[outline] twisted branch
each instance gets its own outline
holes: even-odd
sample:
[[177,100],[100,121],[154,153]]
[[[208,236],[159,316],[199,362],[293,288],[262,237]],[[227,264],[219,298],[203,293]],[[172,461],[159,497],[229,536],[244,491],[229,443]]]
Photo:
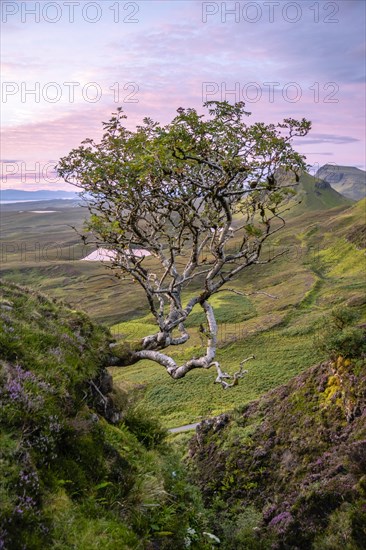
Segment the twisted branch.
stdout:
[[[225,390],[232,387],[238,385],[238,380],[244,377],[244,375],[248,373],[248,370],[243,370],[243,365],[248,361],[256,357],[252,355],[247,358],[241,361],[239,370],[232,375],[229,374],[221,370],[219,362],[215,361],[210,364],[210,366],[214,366],[217,370],[218,375],[214,383],[220,383]],[[234,381],[231,383],[226,382],[225,379],[231,379]]]

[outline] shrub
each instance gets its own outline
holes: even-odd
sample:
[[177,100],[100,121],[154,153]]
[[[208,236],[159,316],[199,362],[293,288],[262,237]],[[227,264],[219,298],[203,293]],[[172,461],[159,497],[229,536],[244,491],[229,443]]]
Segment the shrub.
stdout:
[[355,358],[360,357],[366,353],[366,335],[364,330],[354,325],[359,316],[357,313],[345,307],[339,306],[332,310],[329,316],[323,317],[319,323],[319,332],[315,344],[316,348],[322,353],[333,359],[340,355],[346,358]]

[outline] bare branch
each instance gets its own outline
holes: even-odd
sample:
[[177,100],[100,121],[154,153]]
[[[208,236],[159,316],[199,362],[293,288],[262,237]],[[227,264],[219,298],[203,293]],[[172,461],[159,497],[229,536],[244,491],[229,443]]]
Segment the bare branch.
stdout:
[[[253,355],[241,361],[240,365],[240,369],[232,375],[227,374],[221,370],[220,365],[217,361],[212,362],[210,366],[215,366],[217,370],[218,374],[217,379],[216,377],[215,383],[221,384],[224,389],[227,389],[238,385],[238,380],[242,378],[248,371],[242,368],[245,363],[250,360],[256,357]],[[231,379],[234,381],[230,383],[226,382],[225,379]]]

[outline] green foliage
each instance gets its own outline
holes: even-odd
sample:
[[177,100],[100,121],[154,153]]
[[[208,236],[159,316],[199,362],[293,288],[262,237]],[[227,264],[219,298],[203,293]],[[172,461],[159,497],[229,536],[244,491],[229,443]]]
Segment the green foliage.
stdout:
[[262,522],[262,513],[253,506],[247,506],[244,510],[234,514],[229,512],[222,516],[222,538],[224,541],[224,546],[225,550],[236,550],[239,548],[243,550],[264,550],[269,548],[269,540],[261,540],[260,529]]
[[337,334],[329,335],[325,348],[333,357],[339,354],[351,358],[359,357],[361,355],[366,352],[365,330],[353,327],[347,327]]
[[322,353],[327,354],[330,358],[335,358],[340,355],[349,358],[361,357],[366,351],[366,334],[364,329],[358,327],[352,326],[359,317],[357,313],[351,309],[342,306],[338,306],[331,311],[329,315],[324,317],[319,323],[319,333],[315,341],[318,348]]
[[330,314],[331,320],[332,325],[337,329],[342,330],[348,326],[354,323],[359,317],[359,316],[356,312],[351,310],[352,309],[342,307],[341,305],[337,307],[333,308]]
[[346,503],[334,512],[331,515],[325,532],[319,534],[316,538],[313,546],[314,550],[334,550],[338,549],[353,550],[359,550],[363,547],[366,541],[366,515],[362,508],[362,502],[355,504]]
[[145,406],[141,405],[141,403],[135,403],[134,405],[129,407],[126,414],[124,416],[124,422],[127,427],[147,449],[154,448],[163,442],[167,434],[166,429],[164,429],[159,421],[154,415],[152,411]]

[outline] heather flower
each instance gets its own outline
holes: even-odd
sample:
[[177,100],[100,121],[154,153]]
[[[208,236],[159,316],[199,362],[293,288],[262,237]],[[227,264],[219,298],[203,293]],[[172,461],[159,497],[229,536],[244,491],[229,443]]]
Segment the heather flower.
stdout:
[[20,381],[18,380],[11,379],[6,385],[5,387],[9,394],[10,399],[14,401],[21,400],[24,396],[23,386],[22,385]]
[[68,344],[75,345],[75,340],[69,335],[65,333],[61,335],[61,339],[64,343]]
[[59,417],[56,415],[51,415],[49,418],[49,429],[51,432],[58,433],[61,431],[61,427],[62,427],[59,421]]
[[38,475],[36,471],[22,469],[19,475],[18,486],[17,492],[18,496],[16,506],[13,513],[19,516],[30,512],[38,514],[37,503],[40,492],[40,484]]
[[37,377],[30,371],[24,370],[20,365],[16,365],[8,372],[8,379],[5,385],[5,391],[7,392],[9,400],[13,402],[17,402],[23,406],[26,410],[30,411],[38,408],[43,405],[44,401],[43,397],[37,393],[34,389],[48,389],[50,386],[42,381],[38,381]]
[[268,521],[275,513],[277,509],[277,506],[274,504],[270,504],[263,512],[263,519],[266,521]]
[[57,358],[61,358],[63,354],[62,349],[59,347],[53,349],[52,350],[51,348],[50,353]]
[[11,323],[12,321],[11,317],[8,315],[4,313],[0,313],[0,319],[4,321],[6,323]]
[[286,512],[283,512],[274,517],[269,524],[270,527],[272,527],[284,522],[288,523],[292,518],[291,514],[289,512],[285,511]]
[[53,393],[53,389],[50,383],[42,381],[38,381],[38,387],[43,390],[47,391],[51,393]]

